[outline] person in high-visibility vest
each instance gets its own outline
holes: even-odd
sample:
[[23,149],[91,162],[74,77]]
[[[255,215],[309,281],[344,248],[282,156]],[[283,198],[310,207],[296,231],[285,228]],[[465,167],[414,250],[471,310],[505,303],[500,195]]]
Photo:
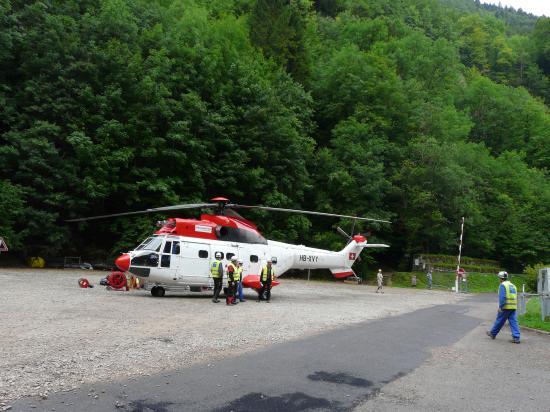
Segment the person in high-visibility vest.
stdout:
[[238,274],[238,286],[237,291],[238,297],[240,302],[245,302],[243,291],[242,283],[243,277],[243,261],[242,259],[238,259],[238,268],[237,266]]
[[216,303],[220,302],[218,298],[222,288],[223,274],[223,265],[221,259],[221,253],[217,252],[215,254],[215,260],[211,262],[210,268],[211,274],[212,279],[213,277],[214,285],[214,289],[212,302]]
[[499,307],[496,320],[491,330],[486,332],[490,338],[495,339],[497,335],[508,319],[511,328],[512,338],[511,342],[520,344],[520,332],[516,314],[517,306],[517,288],[509,281],[507,272],[502,271],[498,273],[499,281],[500,279],[499,294]]
[[238,282],[237,278],[238,274],[238,268],[237,257],[233,256],[230,263],[227,265],[228,287],[228,291],[230,295],[234,297],[232,304],[237,304],[236,295]]
[[273,280],[275,276],[275,270],[273,267],[271,258],[268,258],[266,265],[262,268],[260,276],[261,287],[259,291],[258,302],[262,301],[265,293],[265,299],[268,304],[270,301],[272,280]]

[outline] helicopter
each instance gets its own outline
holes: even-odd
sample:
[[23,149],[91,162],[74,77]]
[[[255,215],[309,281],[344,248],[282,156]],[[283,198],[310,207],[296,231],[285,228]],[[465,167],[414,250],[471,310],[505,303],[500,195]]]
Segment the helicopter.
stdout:
[[[364,248],[390,247],[389,245],[368,243],[366,236],[359,234],[349,235],[339,227],[337,231],[348,238],[348,244],[339,252],[268,240],[261,234],[255,224],[238,214],[234,209],[252,209],[354,219],[354,228],[356,220],[363,220],[390,223],[386,220],[294,209],[278,208],[258,205],[254,206],[234,204],[224,197],[215,197],[208,203],[183,204],[149,209],[138,211],[71,219],[66,222],[77,222],[147,213],[166,212],[187,209],[211,209],[215,213],[202,213],[199,219],[170,218],[157,222],[158,230],[139,244],[135,249],[122,254],[115,260],[115,264],[121,271],[135,276],[154,297],[162,297],[167,292],[201,292],[214,289],[214,282],[210,272],[210,265],[215,255],[219,253],[222,261],[226,264],[234,257],[243,261],[242,287],[254,289],[259,294],[261,269],[269,258],[275,268],[277,278],[291,269],[328,269],[337,280],[352,277],[358,278],[351,267]],[[272,286],[279,285],[278,281],[274,279]],[[223,284],[227,287],[227,279],[223,278]]]

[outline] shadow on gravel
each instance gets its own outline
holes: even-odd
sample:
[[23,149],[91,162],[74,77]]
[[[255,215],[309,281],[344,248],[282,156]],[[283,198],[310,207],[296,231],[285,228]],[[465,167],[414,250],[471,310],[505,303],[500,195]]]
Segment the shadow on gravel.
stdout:
[[331,373],[323,371],[318,371],[313,374],[307,376],[309,379],[315,381],[321,381],[339,384],[344,384],[359,387],[369,387],[374,384],[370,381],[362,378],[358,378],[346,373]]
[[296,392],[272,397],[258,393],[250,393],[218,409],[213,410],[216,412],[252,412],[261,411],[265,412],[286,411],[326,410],[335,411],[340,411],[344,410],[336,403],[323,398],[315,398],[300,392]]

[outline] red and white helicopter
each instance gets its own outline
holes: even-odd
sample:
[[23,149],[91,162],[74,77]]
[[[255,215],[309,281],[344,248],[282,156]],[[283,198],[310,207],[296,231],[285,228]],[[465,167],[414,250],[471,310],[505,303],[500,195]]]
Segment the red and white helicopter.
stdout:
[[[160,229],[133,250],[123,254],[115,260],[115,264],[121,271],[128,272],[140,279],[153,296],[162,297],[166,291],[180,292],[187,291],[200,292],[214,288],[210,270],[210,264],[216,253],[220,251],[223,261],[228,263],[234,256],[243,261],[243,287],[251,288],[257,291],[260,287],[259,273],[267,259],[271,258],[276,269],[277,277],[292,269],[329,269],[335,278],[346,278],[355,275],[351,267],[363,249],[369,247],[390,247],[384,244],[369,244],[365,236],[358,234],[351,237],[338,227],[339,232],[350,238],[348,244],[338,252],[285,243],[265,239],[258,230],[255,224],[239,215],[234,209],[255,209],[355,219],[389,223],[385,220],[301,210],[233,204],[223,197],[212,198],[210,203],[186,204],[149,209],[142,211],[113,214],[68,220],[68,222],[75,222],[145,213],[163,212],[187,209],[214,209],[214,214],[201,214],[200,220],[194,219],[170,218],[164,221],[158,222]],[[274,280],[273,286],[280,283]],[[228,281],[224,277],[224,285]]]

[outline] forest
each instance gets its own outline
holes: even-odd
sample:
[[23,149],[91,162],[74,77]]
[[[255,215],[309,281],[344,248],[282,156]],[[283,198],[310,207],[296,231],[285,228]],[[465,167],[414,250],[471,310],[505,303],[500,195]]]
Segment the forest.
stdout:
[[[11,256],[83,256],[101,260],[133,247],[155,230],[155,222],[167,215],[143,215],[74,224],[64,222],[70,218],[138,210],[189,202],[203,202],[219,195],[237,202],[390,219],[392,224],[357,224],[355,232],[371,232],[371,241],[391,244],[388,250],[364,252],[363,267],[381,264],[405,270],[416,253],[457,253],[461,216],[465,216],[464,255],[497,260],[508,270],[521,270],[528,265],[550,262],[550,19],[467,0],[0,0],[0,235],[8,242]],[[266,238],[338,250],[346,243],[334,229],[338,226],[351,231],[352,221],[248,211],[242,215],[256,222]],[[176,216],[198,216],[196,212],[182,212]]]

